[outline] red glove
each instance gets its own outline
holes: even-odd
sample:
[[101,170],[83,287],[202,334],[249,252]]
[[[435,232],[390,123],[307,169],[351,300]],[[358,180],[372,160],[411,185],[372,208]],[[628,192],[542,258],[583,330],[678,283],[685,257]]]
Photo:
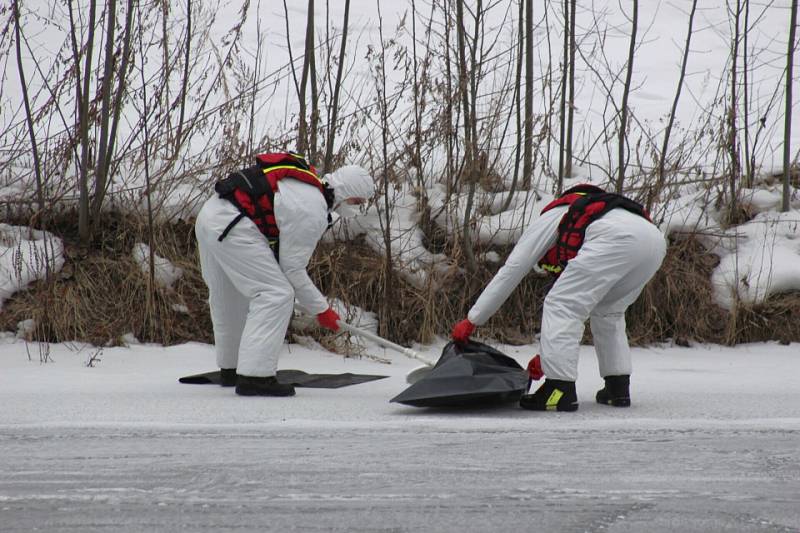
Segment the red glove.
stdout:
[[544,373],[542,369],[541,364],[540,355],[538,354],[530,360],[527,366],[527,369],[530,380],[537,381],[543,377],[544,377]]
[[317,314],[317,320],[320,326],[327,329],[334,331],[338,331],[339,327],[338,322],[340,319],[339,315],[330,307],[322,313]]
[[476,330],[476,325],[472,323],[467,319],[465,319],[454,325],[451,335],[452,339],[458,343],[463,344],[467,343],[471,334]]

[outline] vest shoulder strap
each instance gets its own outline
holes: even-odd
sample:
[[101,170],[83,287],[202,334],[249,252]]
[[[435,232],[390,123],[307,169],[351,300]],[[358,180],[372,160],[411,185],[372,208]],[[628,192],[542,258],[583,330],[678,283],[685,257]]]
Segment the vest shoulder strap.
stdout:
[[290,166],[312,172],[316,175],[316,169],[306,161],[304,157],[298,154],[290,152],[280,152],[276,153],[267,153],[259,154],[255,157],[257,166],[263,169],[267,169],[278,166]]

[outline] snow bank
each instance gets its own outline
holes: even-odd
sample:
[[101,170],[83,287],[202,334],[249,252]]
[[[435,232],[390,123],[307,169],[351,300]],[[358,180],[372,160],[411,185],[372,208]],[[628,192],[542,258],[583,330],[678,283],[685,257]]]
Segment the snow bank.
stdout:
[[737,299],[749,304],[760,303],[773,294],[800,289],[800,214],[796,212],[779,213],[773,212],[766,212],[758,215],[752,220],[733,229],[733,234],[721,239],[714,250],[720,257],[720,263],[712,274],[712,282],[715,289],[715,297],[718,304],[727,309],[732,309]]
[[[800,201],[792,200],[793,209],[786,213],[778,212],[782,196],[780,187],[766,186],[758,189],[743,189],[739,190],[740,206],[755,214],[753,219],[741,225],[725,228],[721,222],[721,212],[712,208],[709,191],[697,190],[669,200],[671,211],[665,215],[661,228],[668,235],[683,232],[695,234],[708,250],[719,256],[720,262],[712,274],[715,301],[722,307],[731,310],[737,300],[750,305],[761,303],[774,294],[800,289],[800,210]],[[798,198],[798,190],[789,191],[794,199]]]
[[14,226],[6,224],[0,224],[0,310],[4,301],[15,292],[26,288],[33,281],[44,279],[48,275],[60,271],[64,263],[63,242],[48,232],[31,229],[23,226]]

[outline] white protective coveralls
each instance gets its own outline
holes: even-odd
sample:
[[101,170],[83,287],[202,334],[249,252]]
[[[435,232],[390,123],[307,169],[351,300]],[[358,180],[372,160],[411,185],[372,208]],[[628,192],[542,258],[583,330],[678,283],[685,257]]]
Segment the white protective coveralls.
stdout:
[[[542,370],[547,378],[573,382],[577,380],[579,348],[585,322],[589,319],[601,376],[630,375],[632,370],[630,350],[626,332],[625,311],[636,299],[646,284],[659,268],[666,253],[666,240],[658,228],[643,217],[617,207],[587,226],[584,241],[576,256],[570,260],[544,300],[540,341]],[[495,313],[525,276],[557,241],[558,225],[568,207],[560,206],[544,212],[525,231],[502,267],[487,286],[469,312],[467,318],[475,325],[482,325]]]
[[[218,238],[239,212],[233,203],[216,195],[205,202],[198,215],[195,226],[203,278],[209,289],[209,303],[214,335],[217,363],[220,368],[236,369],[239,375],[266,377],[276,375],[279,354],[291,318],[295,300],[304,311],[315,315],[329,308],[327,300],[309,278],[306,268],[319,240],[327,228],[328,209],[324,197],[315,186],[288,178],[280,180],[274,198],[273,207],[279,232],[279,262],[275,257],[266,238],[251,219],[243,217],[220,242]],[[346,166],[324,177],[335,192],[334,208],[349,198],[371,198],[375,189],[371,176],[358,166]]]

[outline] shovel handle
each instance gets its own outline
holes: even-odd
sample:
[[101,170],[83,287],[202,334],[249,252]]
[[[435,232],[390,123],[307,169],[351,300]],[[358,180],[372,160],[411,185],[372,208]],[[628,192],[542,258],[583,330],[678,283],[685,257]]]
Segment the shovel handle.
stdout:
[[338,324],[341,329],[352,334],[360,336],[368,340],[370,340],[383,347],[395,350],[409,357],[420,361],[429,366],[436,364],[415,351],[392,342],[368,331],[363,330],[340,320]]

